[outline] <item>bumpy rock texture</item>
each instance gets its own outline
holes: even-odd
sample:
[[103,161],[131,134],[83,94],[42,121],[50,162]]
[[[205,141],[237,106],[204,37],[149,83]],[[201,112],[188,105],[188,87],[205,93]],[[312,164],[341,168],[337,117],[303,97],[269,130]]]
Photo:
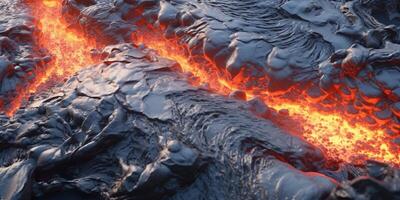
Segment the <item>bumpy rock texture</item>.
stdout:
[[[65,196],[69,198],[156,199],[172,195],[171,199],[186,199],[191,197],[195,199],[256,198],[266,198],[300,196],[311,199],[326,197],[338,182],[322,174],[304,173],[298,170],[323,170],[324,159],[320,151],[300,139],[283,132],[274,126],[271,122],[254,116],[250,111],[251,105],[241,101],[231,100],[215,95],[189,85],[183,76],[175,74],[177,65],[173,61],[151,56],[150,51],[138,49],[129,44],[120,45],[107,47],[102,54],[108,55],[103,64],[84,70],[61,87],[53,89],[53,94],[48,96],[44,94],[23,111],[16,114],[15,119],[4,123],[0,131],[2,151],[1,155],[2,167],[0,171],[2,183],[7,186],[0,189],[1,198],[17,198],[21,196],[49,199]],[[289,182],[298,181],[289,190],[278,182]]]
[[1,1],[0,4],[0,80],[0,107],[2,111],[11,102],[12,98],[16,96],[19,88],[23,88],[34,78],[35,74],[31,73],[38,67],[40,67],[49,60],[49,57],[44,56],[43,51],[34,47],[34,41],[33,37],[35,29],[33,22],[34,19],[30,16],[27,6],[23,1],[17,0],[15,1]]
[[[82,29],[89,35],[112,45],[97,53],[104,62],[80,72],[62,85],[35,97],[11,119],[1,115],[0,140],[0,199],[228,199],[400,199],[400,170],[371,160],[365,166],[339,165],[337,169],[327,168],[325,158],[318,149],[295,136],[285,133],[263,116],[268,110],[257,98],[244,103],[241,92],[232,93],[231,98],[218,96],[203,88],[196,88],[187,83],[188,75],[179,74],[177,63],[157,56],[152,50],[130,44],[130,35],[151,25],[160,27],[165,37],[177,39],[186,45],[193,59],[209,59],[221,70],[227,70],[233,77],[244,71],[247,77],[266,78],[269,91],[284,91],[299,84],[314,97],[347,102],[350,107],[361,108],[365,105],[377,105],[378,111],[374,110],[373,120],[386,120],[391,122],[390,131],[397,133],[399,129],[400,98],[399,41],[398,31],[399,8],[398,1],[270,0],[231,1],[151,0],[65,0],[63,14],[73,27]],[[1,16],[6,22],[0,22],[0,53],[1,97],[5,102],[23,81],[30,79],[23,72],[39,66],[47,59],[41,52],[33,49],[31,19],[25,14],[24,3],[0,1]],[[346,94],[354,98],[343,98]]]
[[[192,60],[205,63],[206,67],[229,73],[232,78],[239,75],[246,77],[242,87],[251,87],[255,78],[264,81],[265,89],[279,93],[296,90],[296,95],[287,98],[298,98],[297,94],[303,92],[307,98],[316,99],[321,104],[331,108],[336,106],[340,110],[362,121],[368,121],[372,127],[386,127],[389,134],[400,132],[400,119],[399,44],[400,40],[398,24],[399,16],[399,3],[393,0],[384,2],[356,0],[348,1],[330,0],[270,0],[266,1],[254,0],[247,1],[209,0],[193,1],[172,0],[168,1],[146,0],[131,1],[118,0],[94,2],[86,6],[78,1],[68,1],[65,6],[68,11],[80,7],[80,15],[70,16],[72,22],[76,22],[85,28],[87,33],[101,38],[113,32],[108,31],[111,21],[118,25],[121,35],[110,37],[114,42],[124,40],[126,33],[138,29],[142,32],[160,32],[164,37],[175,40],[181,45],[185,46]],[[97,25],[107,27],[98,32],[88,25],[87,19],[94,20]],[[123,28],[127,23],[137,25],[131,29]],[[259,88],[260,82],[255,82]]]

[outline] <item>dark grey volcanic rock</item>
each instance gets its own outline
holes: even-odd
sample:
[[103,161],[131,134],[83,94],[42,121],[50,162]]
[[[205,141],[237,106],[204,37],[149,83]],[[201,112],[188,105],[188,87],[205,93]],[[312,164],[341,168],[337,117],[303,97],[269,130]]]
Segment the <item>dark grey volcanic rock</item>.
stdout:
[[[128,43],[105,48],[102,55],[107,55],[103,63],[80,72],[63,85],[54,89],[51,95],[42,94],[26,108],[20,111],[10,120],[3,122],[0,128],[0,176],[1,182],[0,199],[198,199],[326,199],[340,182],[352,176],[364,176],[361,183],[355,181],[336,189],[331,198],[339,198],[343,189],[352,197],[353,191],[370,194],[371,190],[359,191],[358,187],[370,187],[383,191],[392,198],[399,192],[397,171],[386,165],[386,171],[379,169],[379,164],[373,163],[368,168],[372,177],[354,167],[342,167],[337,171],[330,171],[325,168],[325,159],[319,150],[295,136],[285,133],[268,120],[257,117],[250,111],[256,106],[261,106],[256,99],[249,102],[222,97],[189,85],[185,75],[176,73],[177,63],[156,56],[152,50],[137,48]],[[373,177],[381,177],[377,183]]]
[[87,34],[94,36],[96,36],[96,40],[99,42],[110,43],[118,43],[129,40],[130,37],[133,31],[136,30],[134,24],[128,24],[124,19],[124,10],[130,8],[122,8],[119,10],[114,7],[118,5],[116,1],[115,4],[105,3],[100,3],[95,6],[91,6],[96,4],[96,1],[92,0],[82,1],[69,0],[64,2],[66,6],[63,8],[63,13],[66,19],[70,21],[74,25],[80,25],[76,27],[81,27],[87,30]]
[[[18,112],[13,119],[3,124],[0,129],[2,166],[0,170],[0,178],[6,186],[0,188],[0,199],[19,199],[23,197],[39,199],[52,199],[60,197],[79,199],[160,199],[168,196],[172,199],[223,199],[227,198],[242,199],[286,197],[290,198],[300,196],[305,199],[314,199],[328,196],[337,183],[332,179],[317,173],[304,173],[300,171],[322,170],[325,161],[320,151],[296,137],[283,132],[267,120],[255,117],[250,111],[251,104],[221,97],[191,86],[186,81],[185,77],[175,73],[177,65],[172,61],[148,55],[155,55],[148,50],[139,50],[128,43],[105,48],[103,55],[108,55],[103,64],[80,72],[61,87],[54,89],[55,95],[39,98],[27,108]],[[293,181],[298,183],[290,188],[280,186],[279,182],[287,184]]]
[[30,15],[26,4],[20,0],[12,1],[4,0],[0,2],[0,103],[0,108],[2,112],[17,94],[17,89],[25,87],[34,77],[31,72],[48,60],[38,49],[35,49],[33,35],[35,28],[33,24],[33,19]]
[[33,160],[29,159],[22,161],[13,163],[13,164],[7,167],[2,167],[0,170],[0,177],[1,181],[0,185],[1,199],[31,199],[32,175],[35,165]]
[[[336,88],[346,91],[356,91],[354,102],[348,102],[350,106],[361,104],[377,104],[376,119],[399,122],[400,108],[398,34],[398,5],[397,1],[271,0],[232,0],[205,1],[183,0],[160,1],[156,0],[65,0],[63,14],[72,25],[104,43],[118,44],[106,47],[99,55],[103,56],[103,63],[82,71],[48,93],[40,93],[11,119],[0,117],[0,199],[212,199],[400,199],[400,170],[381,163],[369,162],[364,167],[341,164],[335,169],[327,164],[321,151],[300,138],[289,134],[276,127],[270,118],[279,115],[256,98],[244,103],[244,94],[239,91],[232,93],[231,98],[222,97],[204,89],[192,87],[187,81],[189,75],[179,74],[177,63],[157,56],[151,50],[129,44],[131,32],[142,31],[146,26],[161,27],[166,38],[174,38],[187,45],[193,59],[207,57],[221,70],[228,70],[232,78],[245,68],[249,76],[259,78],[268,77],[267,88],[271,91],[283,91],[292,86],[308,84],[315,97],[322,95],[332,98]],[[11,95],[18,84],[30,79],[23,74],[46,60],[38,56],[41,52],[33,49],[31,20],[28,16],[15,13],[25,13],[24,4],[3,0],[0,4],[0,16],[7,21],[0,21],[0,71],[2,94]],[[399,130],[395,125],[391,130]]]
[[353,180],[345,182],[334,190],[329,198],[330,199],[390,199],[400,199],[398,192],[400,186],[398,180],[400,171],[397,169],[392,169],[387,165],[379,163],[372,161],[368,161],[366,167],[367,172],[370,177],[358,177]]
[[[180,44],[185,45],[193,60],[201,59],[205,63],[213,62],[209,67],[217,66],[217,70],[228,71],[232,77],[246,70],[246,77],[261,78],[269,91],[282,93],[294,87],[298,90],[307,91],[308,95],[323,102],[337,102],[345,113],[347,107],[352,108],[349,114],[354,111],[367,113],[372,126],[378,126],[377,121],[385,121],[383,127],[391,134],[400,132],[400,118],[394,107],[399,100],[398,95],[400,90],[399,73],[399,44],[400,40],[398,22],[400,14],[398,1],[383,1],[385,2],[356,0],[343,1],[333,0],[264,0],[205,0],[197,1],[167,0],[107,1],[82,7],[77,18],[83,20],[89,16],[96,19],[109,15],[104,22],[113,21],[118,24],[135,24],[139,33],[145,31],[148,26],[161,30],[164,37],[177,40]],[[99,38],[110,33],[106,27],[102,33],[95,33]],[[372,105],[380,109],[363,109]],[[88,26],[86,32],[96,29]],[[249,81],[243,87],[253,86]],[[100,12],[108,7],[113,7],[108,11]],[[89,9],[97,12],[88,13]],[[121,36],[126,35],[123,30]],[[66,4],[67,8],[73,6]],[[117,18],[115,13],[119,13]]]
[[[256,0],[246,1],[215,1],[211,0],[197,1],[191,0],[187,1],[175,0],[170,1],[150,0],[127,1],[123,0],[69,0],[64,2],[63,14],[72,26],[83,29],[90,37],[96,37],[99,42],[108,43],[130,42],[132,32],[141,31],[149,25],[162,28],[165,37],[175,39],[186,45],[193,59],[201,59],[205,62],[211,61],[222,71],[227,70],[233,77],[245,69],[247,76],[264,80],[268,90],[281,92],[293,87],[306,91],[312,97],[323,101],[338,102],[353,111],[366,112],[372,118],[367,121],[380,121],[391,122],[387,128],[389,133],[399,133],[400,121],[396,106],[400,99],[399,70],[399,37],[398,19],[399,14],[397,1],[385,1],[384,7],[375,1],[352,0],[352,1],[279,0],[260,1]],[[34,27],[25,5],[19,1],[2,1],[1,5],[0,38],[0,98],[3,104],[3,111],[8,105],[11,98],[35,76],[32,72],[50,59],[34,45],[32,38]],[[361,107],[370,107],[375,104],[380,110],[357,109]],[[243,87],[253,86],[249,81]],[[346,96],[353,96],[350,100]]]

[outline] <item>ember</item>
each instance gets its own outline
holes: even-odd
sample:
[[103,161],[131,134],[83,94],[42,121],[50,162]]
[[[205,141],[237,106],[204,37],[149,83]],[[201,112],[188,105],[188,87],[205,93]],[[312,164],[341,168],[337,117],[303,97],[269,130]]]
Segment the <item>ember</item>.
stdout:
[[[356,164],[363,164],[365,160],[370,159],[398,165],[400,164],[399,145],[393,142],[394,138],[381,129],[372,129],[366,123],[361,121],[355,122],[351,118],[340,112],[333,109],[330,111],[323,111],[307,101],[307,96],[302,99],[291,100],[265,92],[264,87],[248,89],[243,88],[245,82],[236,77],[233,81],[229,79],[229,75],[218,72],[211,67],[204,63],[197,63],[191,60],[182,47],[171,41],[148,33],[139,36],[134,35],[133,40],[146,45],[151,49],[154,49],[162,56],[178,62],[184,72],[192,73],[197,79],[193,84],[198,85],[206,83],[214,90],[221,94],[226,95],[235,90],[240,89],[245,91],[247,97],[260,96],[268,106],[278,111],[284,109],[289,111],[289,116],[301,124],[303,130],[297,130],[289,129],[292,133],[302,137],[312,144],[316,145],[324,151],[327,157],[334,161],[341,162],[348,162]],[[287,124],[283,126],[289,127],[294,125]]]
[[75,31],[69,29],[68,24],[62,20],[61,12],[62,2],[55,0],[45,0],[41,1],[34,1],[31,6],[34,17],[38,19],[37,24],[37,31],[35,36],[39,47],[49,50],[52,56],[51,61],[33,72],[36,76],[34,80],[30,83],[28,88],[19,88],[19,95],[13,100],[9,106],[6,106],[6,115],[11,116],[17,111],[21,105],[32,93],[36,93],[39,89],[51,81],[58,80],[63,80],[88,65],[95,62],[91,59],[90,50],[95,47],[94,42],[92,42]]

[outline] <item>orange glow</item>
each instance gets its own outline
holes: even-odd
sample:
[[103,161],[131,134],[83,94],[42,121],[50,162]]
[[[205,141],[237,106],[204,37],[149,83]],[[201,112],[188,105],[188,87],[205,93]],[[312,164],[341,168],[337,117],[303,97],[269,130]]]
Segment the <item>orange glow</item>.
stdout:
[[346,119],[345,117],[338,113],[333,112],[328,114],[320,111],[304,104],[297,104],[294,102],[277,102],[269,105],[278,110],[283,109],[287,109],[292,117],[300,121],[304,129],[300,133],[306,140],[322,149],[326,153],[328,157],[349,162],[353,162],[361,164],[364,160],[369,159],[400,165],[399,149],[399,145],[395,144],[390,136],[382,130],[373,130],[359,123],[355,124]]
[[43,0],[43,5],[49,8],[55,8],[55,9],[59,6],[60,2],[59,0]]
[[30,94],[35,93],[51,81],[58,81],[67,78],[84,67],[94,62],[90,54],[90,50],[95,47],[94,42],[91,42],[81,35],[69,29],[68,24],[61,19],[61,15],[62,1],[58,0],[38,0],[31,3],[32,13],[37,21],[36,23],[37,29],[35,35],[37,42],[37,46],[41,48],[46,49],[52,54],[52,60],[43,67],[39,67],[34,71],[35,77],[28,85],[28,88],[18,88],[18,96],[14,98],[10,105],[5,105],[6,113],[8,116],[12,116],[19,108],[24,101],[28,98]]
[[[247,80],[241,74],[231,80],[227,72],[218,69],[209,62],[200,63],[192,61],[182,45],[177,45],[173,40],[169,40],[147,33],[139,36],[135,34],[134,41],[140,42],[157,51],[160,56],[174,60],[180,64],[182,71],[192,73],[194,78],[190,80],[193,85],[207,84],[209,88],[223,95],[227,95],[234,90],[241,89],[245,91],[248,97],[259,96],[265,101],[267,105],[276,110],[287,109],[291,118],[301,125],[300,129],[289,128],[298,125],[288,124],[280,124],[286,130],[301,137],[322,149],[327,157],[332,160],[362,164],[367,158],[400,166],[400,147],[393,142],[393,137],[385,133],[384,130],[374,129],[359,120],[360,116],[356,120],[336,110],[324,111],[317,108],[307,96],[299,96],[295,101],[272,95],[265,91],[260,81],[249,90],[242,87]],[[52,60],[44,66],[34,71],[36,78],[30,83],[28,88],[20,88],[18,96],[12,101],[11,105],[4,105],[8,115],[12,115],[28,97],[31,93],[35,93],[51,81],[64,79],[80,70],[85,66],[96,62],[91,58],[90,49],[95,47],[94,42],[89,41],[79,34],[68,29],[68,25],[61,20],[61,0],[43,0],[32,3],[32,10],[37,22],[39,32],[35,35],[39,47],[49,50],[52,55]],[[353,99],[351,93],[346,100]],[[280,116],[284,119],[287,116]],[[277,119],[283,122],[286,120]]]
[[[312,104],[310,99],[300,97],[293,101],[275,95],[274,97],[270,94],[261,88],[244,89],[241,86],[245,80],[241,77],[232,79],[229,79],[227,73],[222,72],[215,67],[205,63],[192,62],[183,47],[177,44],[174,39],[168,40],[155,34],[146,33],[139,35],[133,35],[133,40],[137,43],[142,43],[158,52],[159,55],[176,61],[180,64],[182,71],[191,73],[197,78],[192,82],[195,86],[206,82],[211,89],[221,94],[226,95],[239,88],[246,92],[247,97],[258,96],[262,98],[268,106],[278,111],[284,109],[289,111],[290,123],[296,122],[299,124],[281,124],[282,121],[288,121],[286,116],[280,116],[282,119],[276,119],[282,127],[284,129],[303,138],[307,141],[323,150],[327,158],[332,161],[343,162],[348,162],[356,164],[363,164],[365,160],[370,159],[396,165],[400,165],[400,149],[398,145],[393,142],[393,137],[387,134],[382,130],[374,130],[370,128],[362,123],[355,123],[354,120],[338,111],[323,111]],[[292,127],[300,125],[300,129]]]

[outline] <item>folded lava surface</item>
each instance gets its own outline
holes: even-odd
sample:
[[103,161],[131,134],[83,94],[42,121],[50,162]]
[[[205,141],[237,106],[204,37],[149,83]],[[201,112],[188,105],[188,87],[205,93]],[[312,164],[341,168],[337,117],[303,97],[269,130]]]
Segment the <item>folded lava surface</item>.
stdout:
[[0,2],[0,79],[0,108],[3,113],[0,117],[0,199],[145,199],[400,199],[400,37],[399,33],[400,5],[397,1],[271,0],[217,0],[134,0],[25,0]]

